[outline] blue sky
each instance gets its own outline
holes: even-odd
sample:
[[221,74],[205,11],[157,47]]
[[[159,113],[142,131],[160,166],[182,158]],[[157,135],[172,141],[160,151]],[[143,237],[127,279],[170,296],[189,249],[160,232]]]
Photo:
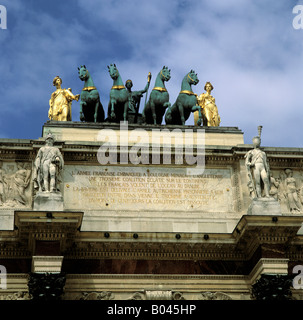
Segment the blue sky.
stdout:
[[[78,78],[78,66],[85,64],[89,70],[98,89],[106,114],[112,80],[106,67],[111,63],[116,64],[124,82],[130,78],[134,84],[133,91],[145,88],[148,72],[152,72],[151,88],[157,74],[165,64],[171,69],[171,80],[166,84],[170,97],[170,102],[174,103],[180,89],[182,78],[193,68],[201,81],[192,89],[198,94],[202,93],[206,81],[212,82],[214,89],[212,93],[216,100],[221,118],[221,126],[239,127],[244,133],[245,143],[251,143],[251,138],[256,135],[258,125],[263,125],[262,145],[277,147],[303,147],[302,123],[303,119],[303,29],[295,30],[292,24],[294,18],[293,7],[301,2],[288,0],[143,0],[54,0],[50,1],[28,0],[0,0],[7,10],[7,30],[0,29],[0,68],[2,76],[0,90],[0,138],[13,138],[38,139],[42,133],[42,127],[47,119],[49,97],[54,90],[52,79],[59,74],[63,81],[62,87],[72,88],[74,94],[80,93],[84,83]],[[72,119],[79,122],[79,102],[74,101],[72,107]],[[193,125],[192,116],[186,124]]]

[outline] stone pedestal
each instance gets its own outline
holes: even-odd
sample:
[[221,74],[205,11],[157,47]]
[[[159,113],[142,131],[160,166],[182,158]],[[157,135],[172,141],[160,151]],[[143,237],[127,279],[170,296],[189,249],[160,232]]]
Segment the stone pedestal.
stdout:
[[279,203],[276,199],[272,198],[255,198],[250,205],[247,212],[248,215],[281,215],[281,207]]
[[64,201],[61,192],[38,192],[35,197],[34,200],[34,210],[41,211],[63,211],[64,209],[64,204],[63,206]]

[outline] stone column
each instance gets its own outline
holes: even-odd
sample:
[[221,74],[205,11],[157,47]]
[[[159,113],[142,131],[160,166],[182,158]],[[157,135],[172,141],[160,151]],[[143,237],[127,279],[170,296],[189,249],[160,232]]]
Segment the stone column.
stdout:
[[292,296],[292,293],[290,288],[292,284],[292,275],[270,274],[262,274],[260,278],[257,281],[252,287],[252,298],[256,300],[291,300]]
[[290,300],[292,296],[292,293],[290,289],[292,285],[292,276],[288,274],[288,259],[281,258],[277,259],[273,258],[261,258],[252,271],[250,275],[252,284],[251,297],[255,300]]
[[32,271],[29,275],[29,279],[28,283],[29,293],[33,300],[40,301],[61,300],[61,297],[64,291],[64,287],[66,279],[65,274],[61,273],[32,273]]
[[32,271],[29,275],[29,279],[28,283],[29,293],[33,300],[45,301],[54,300],[60,300],[63,293],[66,280],[65,274],[61,272],[63,256],[33,256],[32,261]]

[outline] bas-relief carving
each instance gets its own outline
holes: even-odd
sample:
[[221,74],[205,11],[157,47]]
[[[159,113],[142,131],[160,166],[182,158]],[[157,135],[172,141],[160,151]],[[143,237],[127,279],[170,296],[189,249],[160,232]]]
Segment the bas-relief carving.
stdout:
[[102,291],[104,292],[83,292],[74,299],[77,300],[112,300],[116,297],[115,296],[112,292],[106,291]]
[[[182,292],[177,291],[165,290],[145,290],[141,292],[136,292],[132,294],[127,300],[186,300]],[[112,300],[116,299],[115,295],[109,291],[105,291],[103,292],[83,292],[79,295],[75,297],[75,300]],[[228,294],[221,292],[202,292],[195,297],[198,300],[233,300]]]
[[232,298],[228,295],[224,293],[220,292],[203,292],[199,298],[199,300],[232,300]]
[[31,172],[32,172],[30,163],[16,162],[0,162],[0,208],[13,207],[26,207],[31,206],[31,191],[30,184]]
[[294,170],[287,168],[279,171],[273,171],[271,175],[271,185],[270,194],[276,199],[280,202],[281,206],[282,212],[295,213],[303,213],[303,171]]
[[185,300],[185,299],[182,293],[178,291],[175,292],[170,290],[147,290],[143,293],[144,292],[136,292],[127,300]]
[[17,292],[9,294],[0,294],[0,300],[30,300],[31,298],[30,294],[27,292],[19,291],[21,292]]

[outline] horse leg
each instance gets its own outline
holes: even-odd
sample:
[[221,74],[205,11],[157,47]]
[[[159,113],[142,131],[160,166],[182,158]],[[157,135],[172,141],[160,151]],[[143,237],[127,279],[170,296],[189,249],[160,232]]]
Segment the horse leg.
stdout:
[[184,111],[182,103],[178,102],[177,103],[177,107],[179,111],[180,117],[180,118],[182,125],[185,125],[185,122]]
[[128,119],[128,108],[129,104],[128,100],[124,103],[124,106],[123,119],[125,123]]
[[111,100],[110,104],[111,102],[111,115],[110,115],[113,120],[116,118],[116,115],[114,110],[116,102],[116,100],[112,99]]
[[155,103],[153,102],[151,102],[150,105],[152,113],[153,121],[156,126],[157,123],[157,118],[155,108]]
[[83,111],[83,107],[85,108],[87,105],[85,101],[81,100],[80,103],[80,119],[81,121],[85,121],[85,117]]
[[100,106],[100,102],[98,98],[95,104],[94,119],[95,124],[97,121],[98,113]]
[[149,100],[144,107],[142,113],[142,124],[146,124],[146,114],[145,113],[148,107],[149,103]]
[[165,123],[168,124],[172,124],[172,114],[171,107],[169,107],[166,112],[165,117]]

